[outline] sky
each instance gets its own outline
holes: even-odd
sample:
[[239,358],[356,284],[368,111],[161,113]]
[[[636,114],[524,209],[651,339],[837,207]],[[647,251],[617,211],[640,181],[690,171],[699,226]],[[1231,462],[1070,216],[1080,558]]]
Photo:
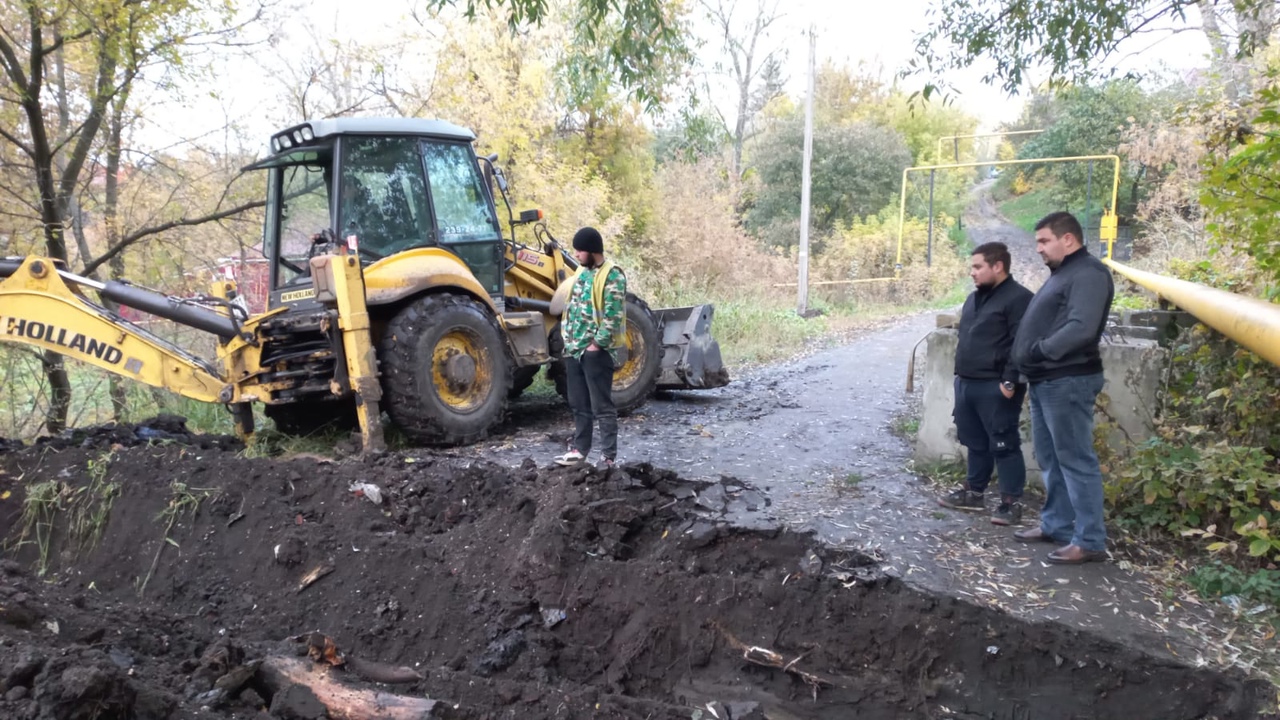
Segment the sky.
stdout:
[[[815,28],[817,62],[875,69],[886,82],[897,81],[904,90],[913,91],[917,78],[898,79],[898,70],[906,65],[914,51],[914,36],[928,25],[926,13],[932,0],[782,0],[783,14],[764,46],[786,48],[785,70],[787,93],[801,102],[805,96],[808,59],[807,29]],[[262,135],[256,147],[264,150],[268,136],[279,122],[272,94],[279,91],[279,82],[265,76],[260,65],[264,50],[254,49],[258,62],[244,60],[222,64],[217,82],[218,98],[207,92],[193,93],[181,106],[165,108],[166,125],[179,126],[188,137],[193,130],[213,131],[231,118],[238,118],[251,136]],[[370,43],[390,36],[406,23],[410,0],[363,0],[357,4],[340,0],[311,0],[305,14],[319,27],[334,28],[335,39],[357,39]],[[1208,48],[1202,34],[1191,32],[1166,37],[1157,43],[1158,35],[1130,42],[1120,52],[1120,70],[1150,70],[1162,64],[1177,70],[1203,65]],[[980,119],[980,132],[987,132],[1019,116],[1023,100],[981,82],[982,65],[949,76],[959,95],[952,100],[962,109]],[[732,122],[736,97],[728,77],[709,75],[715,102],[728,122]],[[296,55],[305,35],[295,32],[265,53],[267,58]],[[716,45],[709,41],[702,51],[702,61],[709,66],[714,60]],[[739,13],[757,7],[757,0],[739,0]]]
[[[883,67],[883,78],[891,82],[896,79],[904,90],[913,91],[924,82],[915,78],[897,79],[898,71],[906,66],[914,54],[914,36],[928,26],[927,11],[931,4],[947,0],[787,0],[778,33],[788,49],[788,93],[803,98],[808,59],[806,32],[811,25],[815,30],[817,65],[821,66],[825,60],[854,67],[862,62],[872,67]],[[1122,72],[1151,70],[1163,65],[1179,70],[1203,65],[1209,49],[1202,33],[1189,32],[1174,35],[1156,32],[1124,44],[1117,55],[1117,66]],[[1003,123],[1016,120],[1022,109],[1023,97],[1009,97],[1002,89],[982,83],[982,75],[991,65],[981,61],[972,68],[951,74],[949,78],[960,94],[954,100],[955,104],[980,120],[980,131],[989,132]],[[1192,6],[1188,14],[1188,23],[1199,23],[1198,15]],[[743,6],[755,6],[755,0],[737,0]]]

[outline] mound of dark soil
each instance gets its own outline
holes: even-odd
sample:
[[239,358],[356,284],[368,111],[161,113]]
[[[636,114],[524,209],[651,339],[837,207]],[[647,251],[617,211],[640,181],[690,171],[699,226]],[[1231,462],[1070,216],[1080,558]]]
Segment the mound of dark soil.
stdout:
[[687,718],[1120,717],[1145,718],[1252,717],[1268,691],[1261,681],[1173,664],[1057,625],[1030,624],[951,598],[928,595],[880,572],[869,557],[817,545],[807,534],[739,529],[722,520],[726,512],[764,508],[766,498],[733,480],[698,484],[643,464],[612,470],[506,467],[423,452],[344,461],[244,459],[212,442],[128,444],[113,439],[23,449],[0,457],[0,522],[7,558],[0,567],[0,717],[17,719],[242,717]]

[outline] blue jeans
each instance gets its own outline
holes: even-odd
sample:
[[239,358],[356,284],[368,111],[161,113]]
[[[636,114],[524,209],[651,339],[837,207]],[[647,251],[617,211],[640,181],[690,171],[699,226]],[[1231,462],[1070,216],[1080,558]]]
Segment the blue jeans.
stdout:
[[1103,374],[1071,376],[1031,384],[1029,392],[1033,439],[1036,457],[1042,469],[1046,498],[1041,515],[1041,532],[1064,545],[1074,544],[1088,551],[1105,551],[1106,535],[1103,517],[1104,509],[1103,484],[1099,462],[1093,446],[1094,412],[1095,401],[1104,384]]

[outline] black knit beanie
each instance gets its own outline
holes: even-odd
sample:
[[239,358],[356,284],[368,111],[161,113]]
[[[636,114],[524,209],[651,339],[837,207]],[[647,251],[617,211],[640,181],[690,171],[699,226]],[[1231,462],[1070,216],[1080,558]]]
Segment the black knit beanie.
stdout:
[[572,245],[575,250],[600,254],[604,253],[603,239],[599,231],[591,227],[584,227],[577,231],[573,238]]

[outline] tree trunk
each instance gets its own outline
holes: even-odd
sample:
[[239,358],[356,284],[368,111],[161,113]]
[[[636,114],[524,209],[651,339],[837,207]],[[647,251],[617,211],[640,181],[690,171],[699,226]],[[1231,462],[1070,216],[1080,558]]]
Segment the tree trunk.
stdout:
[[[105,171],[105,194],[103,212],[107,248],[116,246],[120,239],[119,206],[119,176],[124,108],[128,99],[129,89],[125,88],[113,102],[107,141]],[[109,392],[114,420],[118,423],[124,422],[127,409],[127,388],[124,379],[113,373],[109,375]],[[109,260],[109,278],[120,279],[124,274],[125,269],[123,253],[118,253]],[[101,298],[105,307],[113,312],[119,313],[119,304],[107,298]],[[86,262],[89,256],[86,252]]]
[[1135,213],[1138,206],[1139,194],[1141,183],[1147,169],[1147,165],[1140,165],[1132,181],[1130,191],[1130,200],[1129,213]]
[[46,415],[45,428],[51,434],[57,434],[66,428],[71,398],[71,386],[62,355],[46,350],[41,354],[43,370],[50,385],[50,406]]
[[[127,380],[111,372],[108,377],[109,383],[109,390],[113,419],[118,423],[125,422],[128,408],[128,391]],[[124,264],[123,257],[118,254],[110,260],[110,278],[119,279],[124,273]],[[119,311],[119,304],[112,301],[106,301],[107,308],[115,312]]]
[[[48,256],[65,261],[67,257],[62,214],[57,192],[57,184],[54,173],[54,155],[48,134],[41,102],[43,50],[43,35],[33,12],[31,34],[32,66],[33,72],[23,95],[22,106],[28,121],[31,135],[31,156],[34,167],[40,200],[41,218]],[[51,433],[61,432],[65,427],[71,399],[71,390],[63,359],[60,355],[45,350],[42,354],[42,366],[50,387],[50,405],[46,415],[45,428]]]
[[735,178],[742,178],[742,153],[747,122],[748,103],[750,98],[751,82],[750,71],[751,59],[748,55],[746,59],[747,67],[747,76],[739,78],[739,102],[734,134],[733,173]]

